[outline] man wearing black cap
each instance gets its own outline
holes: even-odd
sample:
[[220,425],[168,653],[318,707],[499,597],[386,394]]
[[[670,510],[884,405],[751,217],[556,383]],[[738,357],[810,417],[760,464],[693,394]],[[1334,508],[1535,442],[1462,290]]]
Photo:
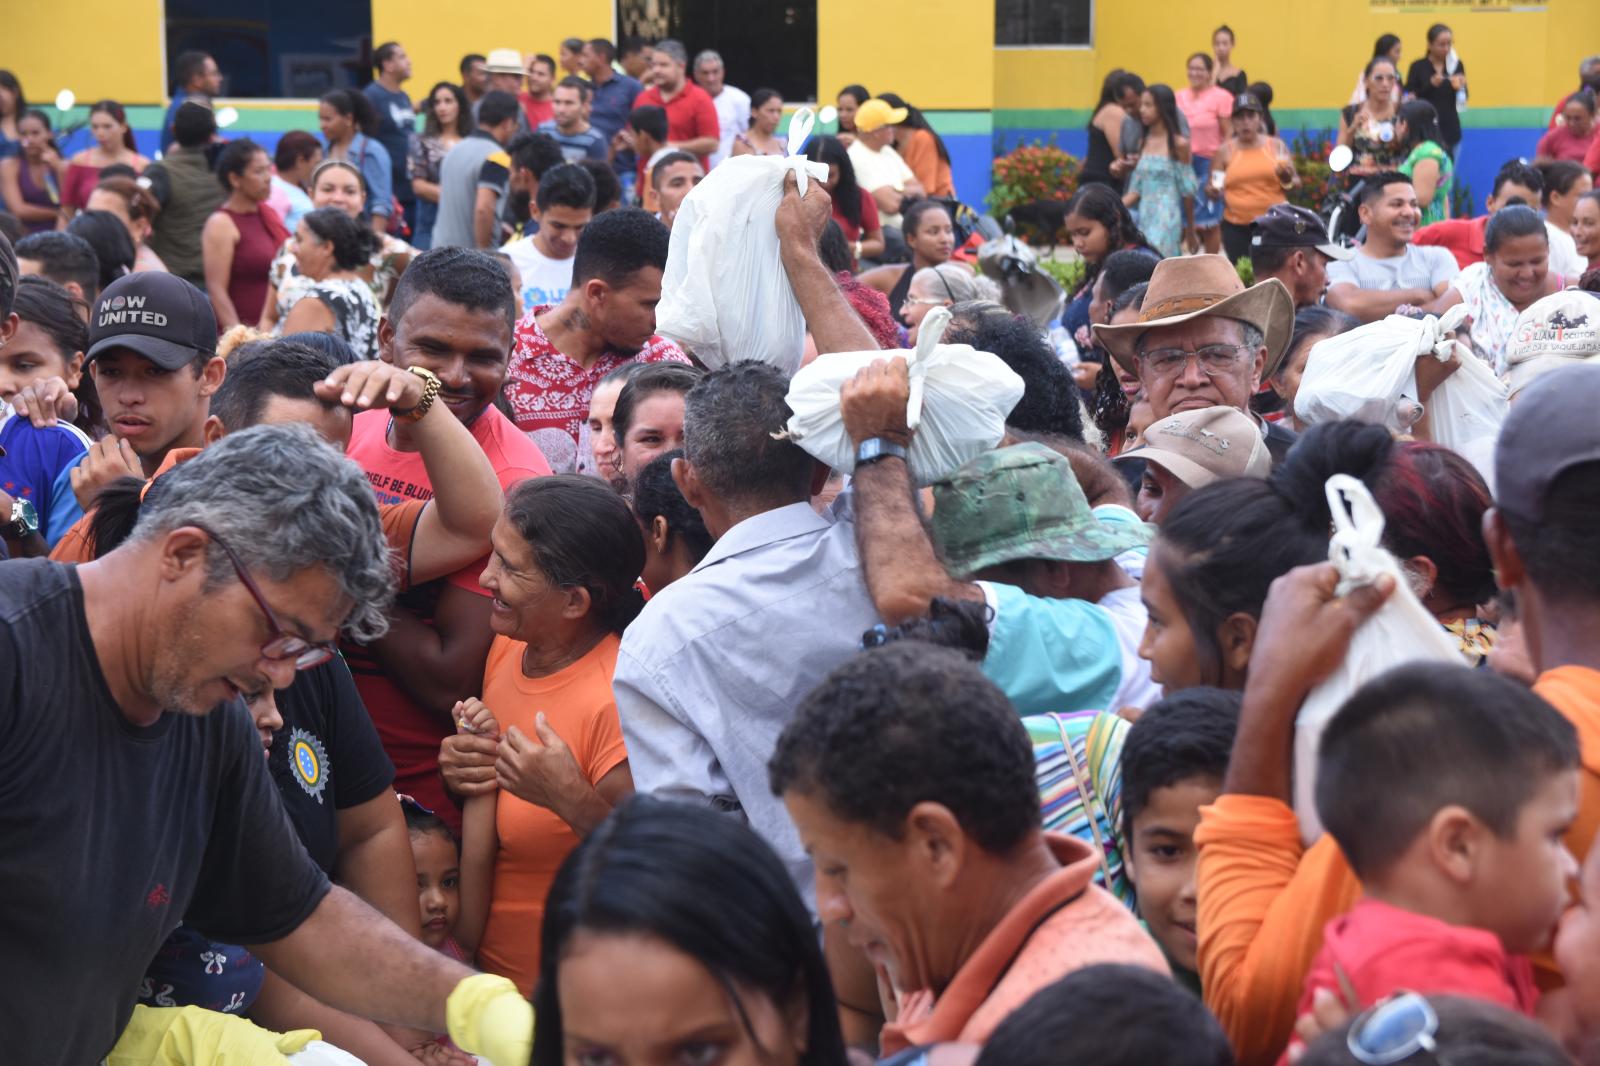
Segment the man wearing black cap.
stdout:
[[1249,252],[1256,282],[1275,277],[1289,289],[1296,309],[1320,303],[1327,284],[1327,264],[1331,261],[1347,261],[1354,252],[1330,240],[1321,219],[1308,209],[1288,204],[1278,204],[1253,221]]
[[53,545],[81,517],[101,488],[119,476],[152,477],[172,447],[203,447],[203,427],[209,411],[209,399],[223,380],[226,362],[216,355],[216,321],[206,297],[191,284],[171,274],[149,272],[123,276],[102,291],[90,320],[90,345],[85,358],[99,395],[110,434],[92,447],[78,463],[64,469],[55,484],[46,539]]

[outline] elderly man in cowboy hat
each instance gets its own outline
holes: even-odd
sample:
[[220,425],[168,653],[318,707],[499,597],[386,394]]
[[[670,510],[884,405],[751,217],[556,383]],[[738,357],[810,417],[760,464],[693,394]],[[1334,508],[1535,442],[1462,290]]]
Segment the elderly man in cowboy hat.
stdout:
[[[1152,274],[1137,323],[1093,326],[1096,337],[1122,367],[1138,376],[1155,418],[1216,406],[1228,406],[1249,414],[1249,399],[1280,365],[1291,337],[1294,315],[1293,298],[1282,282],[1272,278],[1246,289],[1228,259],[1215,254],[1163,259]],[[1278,423],[1258,422],[1274,462],[1281,461],[1295,441],[1295,433]]]

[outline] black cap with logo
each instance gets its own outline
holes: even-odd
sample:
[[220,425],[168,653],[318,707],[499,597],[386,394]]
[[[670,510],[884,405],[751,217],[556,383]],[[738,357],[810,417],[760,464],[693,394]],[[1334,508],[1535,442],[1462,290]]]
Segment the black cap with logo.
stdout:
[[1251,247],[1314,248],[1333,260],[1346,261],[1353,257],[1354,251],[1329,240],[1325,224],[1318,215],[1306,208],[1281,202],[1253,221]]
[[112,349],[128,349],[169,370],[176,370],[192,362],[200,353],[215,354],[217,337],[216,319],[206,296],[191,283],[167,273],[155,271],[125,275],[104,289],[95,305],[90,324],[90,343],[86,362]]

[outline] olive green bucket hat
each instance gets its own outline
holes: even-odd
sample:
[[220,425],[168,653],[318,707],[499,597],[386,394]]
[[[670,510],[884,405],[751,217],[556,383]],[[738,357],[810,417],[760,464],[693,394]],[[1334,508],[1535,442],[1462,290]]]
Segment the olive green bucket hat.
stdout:
[[934,485],[933,529],[951,573],[964,577],[992,566],[1016,560],[1043,559],[1070,562],[1100,562],[1149,543],[1154,531],[1147,525],[1104,523],[1096,517],[1076,478],[1068,458],[1041,444],[1030,442],[985,453]]

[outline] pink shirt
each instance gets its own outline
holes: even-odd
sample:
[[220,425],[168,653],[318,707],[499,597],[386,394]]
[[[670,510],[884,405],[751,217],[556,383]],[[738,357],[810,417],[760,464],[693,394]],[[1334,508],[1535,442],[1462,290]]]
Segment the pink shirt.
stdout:
[[1177,104],[1189,124],[1191,148],[1194,155],[1209,158],[1217,152],[1222,143],[1221,120],[1232,116],[1233,96],[1220,87],[1212,86],[1197,94],[1189,87],[1175,93]]

